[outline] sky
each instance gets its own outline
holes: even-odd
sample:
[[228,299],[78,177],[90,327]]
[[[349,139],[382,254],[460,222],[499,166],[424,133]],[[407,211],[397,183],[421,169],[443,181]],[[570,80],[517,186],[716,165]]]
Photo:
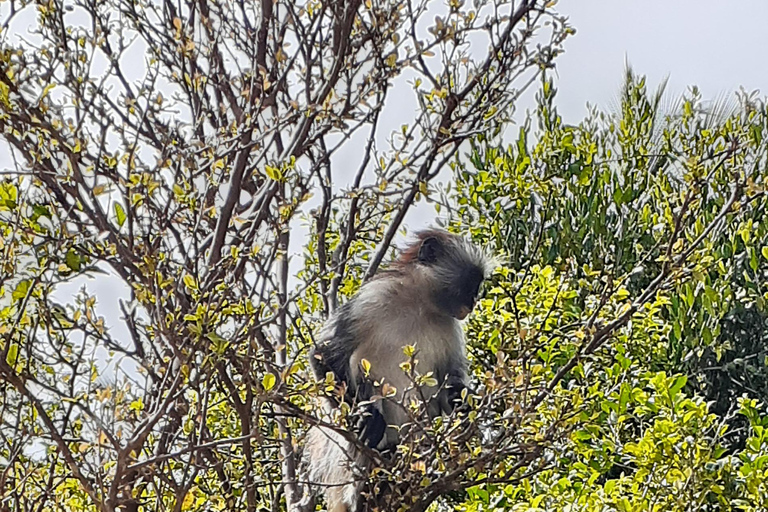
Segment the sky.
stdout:
[[720,95],[730,95],[741,86],[748,90],[760,89],[762,97],[768,93],[768,27],[768,0],[559,0],[558,9],[568,16],[577,33],[565,43],[565,54],[559,58],[556,65],[559,76],[558,105],[565,121],[573,123],[584,117],[586,102],[607,108],[621,87],[626,61],[639,74],[647,75],[649,86],[654,87],[669,75],[668,93],[680,94],[692,85],[697,85],[705,98],[713,99]]
[[[577,34],[564,41],[565,53],[557,58],[555,80],[558,91],[556,103],[565,123],[578,124],[587,113],[587,103],[603,109],[611,109],[623,84],[626,65],[630,65],[636,74],[646,76],[649,89],[654,90],[668,76],[666,93],[674,98],[695,85],[700,89],[704,101],[727,97],[732,99],[742,85],[747,91],[760,90],[759,98],[768,95],[768,0],[559,0],[557,10],[568,17]],[[405,224],[411,231],[433,223],[435,215],[432,205],[420,204],[406,219]],[[534,86],[518,102],[515,119],[517,125],[524,120],[526,110],[534,108]],[[517,127],[512,127],[505,135],[505,140],[516,137]]]
[[[748,90],[761,89],[760,97],[768,93],[768,59],[765,54],[768,49],[768,0],[559,0],[558,9],[569,17],[577,33],[566,41],[564,54],[556,62],[559,111],[567,123],[576,124],[586,113],[586,102],[609,109],[621,86],[626,63],[630,63],[635,71],[648,77],[649,86],[653,88],[669,75],[668,93],[678,95],[694,84],[699,86],[705,98],[713,99],[723,95],[730,95],[742,85]],[[117,299],[128,297],[128,288],[109,279],[97,279],[87,284],[89,291],[97,296],[97,313],[106,316],[107,323],[118,329],[112,334],[121,337],[123,326],[115,317],[119,317]],[[422,205],[410,214],[405,224],[411,230],[431,223],[435,217],[432,205]],[[523,119],[525,109],[533,106],[533,94],[527,94],[517,111],[518,122]],[[65,302],[83,283],[77,282],[58,291]],[[6,154],[0,161],[0,169],[10,167]],[[8,152],[0,147],[0,156]]]

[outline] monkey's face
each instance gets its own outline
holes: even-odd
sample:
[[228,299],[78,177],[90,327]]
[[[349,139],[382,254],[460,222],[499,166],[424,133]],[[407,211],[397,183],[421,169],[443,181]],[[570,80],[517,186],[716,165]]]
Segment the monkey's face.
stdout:
[[484,277],[483,269],[475,263],[462,248],[435,237],[427,237],[421,243],[418,253],[418,263],[430,269],[435,303],[441,311],[455,318],[462,320],[466,318],[475,306]]
[[439,306],[450,315],[460,320],[464,320],[472,311],[477,301],[483,279],[482,271],[478,268],[472,267],[458,269],[451,281],[445,283],[438,292],[439,296],[437,298]]

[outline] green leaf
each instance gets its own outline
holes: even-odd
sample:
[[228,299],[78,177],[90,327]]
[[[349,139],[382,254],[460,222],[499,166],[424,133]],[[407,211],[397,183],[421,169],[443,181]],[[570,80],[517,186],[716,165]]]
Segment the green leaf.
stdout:
[[17,284],[16,288],[12,294],[12,299],[15,301],[24,299],[27,295],[31,284],[31,280],[23,280]]
[[118,226],[122,227],[126,219],[126,214],[124,209],[121,204],[116,202],[114,206],[115,213]]
[[276,382],[276,378],[274,374],[270,373],[266,373],[268,374],[265,374],[262,380],[262,384],[263,388],[267,391],[271,390],[274,386]]
[[761,249],[761,252],[764,258],[768,260],[768,246],[766,246]]
[[32,221],[36,221],[40,217],[52,218],[49,210],[47,206],[43,205],[36,204],[32,206],[33,210],[33,214],[31,218]]
[[670,395],[673,400],[680,390],[684,387],[687,382],[687,376],[683,375],[677,377],[674,382],[670,388]]
[[15,343],[10,345],[6,358],[6,362],[11,366],[15,365],[17,359],[18,353],[19,346]]
[[69,268],[74,271],[79,271],[81,267],[81,258],[73,249],[69,249],[66,254],[66,263]]

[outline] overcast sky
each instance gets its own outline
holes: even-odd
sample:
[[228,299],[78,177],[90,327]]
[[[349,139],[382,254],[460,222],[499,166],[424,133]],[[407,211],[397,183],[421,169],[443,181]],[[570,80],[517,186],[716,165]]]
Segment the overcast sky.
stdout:
[[558,104],[565,120],[574,123],[584,116],[586,101],[606,108],[618,92],[626,59],[637,73],[647,75],[650,86],[654,87],[669,74],[668,92],[680,94],[690,85],[698,85],[705,99],[712,99],[721,94],[730,94],[742,85],[748,90],[759,89],[762,96],[768,93],[768,0],[559,0],[558,9],[569,17],[577,33],[565,43],[566,53],[556,61],[559,78]]
[[[732,94],[740,85],[749,90],[761,89],[761,96],[768,92],[768,59],[765,54],[768,47],[768,0],[560,0],[558,8],[570,17],[577,34],[566,41],[566,53],[557,60],[558,106],[566,122],[575,124],[585,115],[587,102],[606,108],[611,105],[622,83],[625,62],[629,62],[637,73],[647,75],[650,87],[655,87],[666,75],[670,77],[668,93],[681,94],[689,85],[698,84],[705,98],[714,98],[723,94]],[[98,298],[97,312],[107,316],[108,323],[119,328],[112,333],[119,338],[124,326],[113,320],[117,314],[117,297],[127,295],[127,289],[107,279],[98,279],[87,286]],[[433,222],[435,209],[423,204],[407,217],[406,224],[411,229]],[[79,281],[60,290],[62,298],[70,297],[83,282]],[[525,109],[533,104],[530,93],[518,110],[517,121],[521,121]],[[7,156],[1,159],[4,168],[10,166]]]

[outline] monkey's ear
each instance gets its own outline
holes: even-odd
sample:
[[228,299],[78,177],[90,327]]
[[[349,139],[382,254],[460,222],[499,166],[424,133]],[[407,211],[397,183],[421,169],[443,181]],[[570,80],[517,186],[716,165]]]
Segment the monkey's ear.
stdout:
[[442,246],[439,240],[435,237],[430,236],[424,239],[419,247],[418,258],[419,262],[427,264],[435,263],[442,253]]

